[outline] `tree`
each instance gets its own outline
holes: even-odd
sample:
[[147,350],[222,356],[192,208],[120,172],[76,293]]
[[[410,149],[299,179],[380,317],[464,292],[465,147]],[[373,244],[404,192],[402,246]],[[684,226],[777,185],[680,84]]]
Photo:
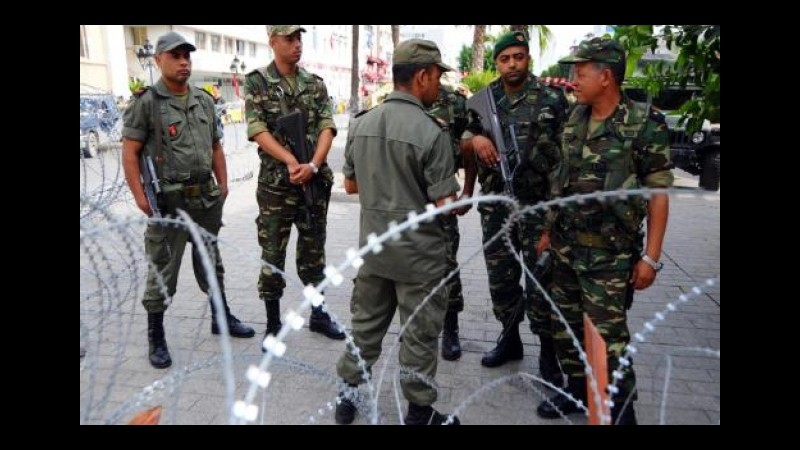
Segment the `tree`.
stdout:
[[532,30],[536,33],[540,52],[544,52],[552,38],[552,31],[545,25],[508,25],[509,31],[523,31],[530,40]]
[[[473,72],[473,50],[471,46],[463,45],[459,54],[458,63],[458,69],[463,72]],[[484,48],[484,61],[482,69],[484,71],[490,70],[495,72],[496,66],[493,56],[493,48]]]
[[570,70],[569,65],[556,63],[550,66],[545,70],[541,72],[541,77],[549,77],[566,78],[570,78]]
[[473,55],[471,72],[479,72],[483,71],[482,62],[484,58],[484,44],[487,25],[473,25],[474,29],[472,51]]
[[398,46],[400,38],[400,25],[391,25],[391,30],[393,45],[395,49]]
[[628,56],[626,72],[626,77],[631,76],[648,49],[654,53],[662,41],[669,51],[677,51],[676,60],[672,63],[662,61],[644,66],[644,74],[640,77],[632,77],[632,83],[645,87],[655,97],[664,87],[676,85],[685,88],[689,83],[702,88],[702,95],[689,100],[678,110],[682,114],[681,122],[687,122],[687,131],[692,132],[700,129],[705,118],[712,122],[720,122],[720,25],[665,25],[655,35],[653,25],[632,25],[615,27],[615,36],[625,48]]
[[352,25],[352,48],[351,71],[351,91],[350,108],[351,112],[355,112],[358,110],[359,100],[359,61],[358,57],[359,41],[359,31],[360,25]]

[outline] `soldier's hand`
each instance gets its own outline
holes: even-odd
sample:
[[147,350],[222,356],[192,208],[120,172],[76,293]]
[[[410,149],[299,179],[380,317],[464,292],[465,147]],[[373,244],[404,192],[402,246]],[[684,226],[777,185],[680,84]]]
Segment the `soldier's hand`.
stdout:
[[137,198],[136,201],[137,206],[143,213],[147,215],[147,217],[151,217],[153,214],[153,212],[146,198],[142,197],[143,198]]
[[314,174],[313,170],[309,164],[297,164],[297,169],[293,174],[290,170],[290,181],[292,184],[301,185],[306,183],[310,181]]
[[222,199],[228,198],[227,197],[229,193],[228,185],[227,184],[219,186]]
[[[462,216],[468,212],[471,209],[473,205],[471,203],[456,209],[452,211],[454,212],[454,213],[460,216]],[[461,200],[471,198],[471,194],[467,193],[462,193],[458,198],[458,200]]]
[[499,155],[492,141],[484,136],[474,136],[472,140],[472,144],[475,152],[480,160],[487,166],[492,167],[499,163]]
[[652,285],[656,277],[656,273],[654,269],[644,261],[639,260],[634,268],[630,282],[636,290],[642,290],[647,288]]

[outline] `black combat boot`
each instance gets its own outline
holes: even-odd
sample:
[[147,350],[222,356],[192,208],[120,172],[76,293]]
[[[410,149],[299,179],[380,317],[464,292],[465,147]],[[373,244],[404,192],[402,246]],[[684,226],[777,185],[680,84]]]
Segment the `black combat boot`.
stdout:
[[452,416],[452,419],[448,420],[449,416],[440,413],[430,406],[421,406],[409,401],[408,413],[404,421],[406,425],[460,425],[460,421],[457,416]]
[[317,307],[312,307],[312,311],[309,323],[309,327],[311,331],[320,333],[331,339],[338,340],[344,340],[346,336],[344,332],[335,324],[332,321],[329,315],[322,310],[322,306],[321,305]]
[[[230,313],[230,311],[224,291],[222,294],[222,301],[229,332],[231,336],[241,338],[249,338],[254,336],[255,332],[253,328],[246,325]],[[216,335],[220,333],[216,318],[216,309],[210,296],[209,298],[212,313],[211,332]]]
[[503,333],[499,338],[497,346],[489,352],[485,353],[480,363],[486,367],[498,367],[509,361],[520,360],[523,358],[523,348],[519,332],[518,322],[514,322],[510,327],[504,328]]
[[[575,402],[562,394],[558,393],[548,400],[544,400],[537,408],[537,415],[542,418],[553,419],[558,418],[571,413],[580,412],[581,410]],[[586,407],[587,400],[586,381],[586,377],[568,377],[568,383],[567,390],[575,399],[580,400]]]
[[441,354],[444,359],[450,361],[458,360],[462,354],[458,333],[458,311],[447,311],[445,316],[442,337],[442,345]]
[[357,393],[358,385],[348,384],[347,388],[344,391],[340,392],[337,398],[337,404],[335,412],[335,423],[342,425],[346,425],[351,424],[354,420],[357,409],[355,405],[355,400]]
[[[614,405],[611,409],[611,425],[638,425],[634,410],[633,401],[629,401],[626,406],[625,403],[628,397],[627,395],[622,395],[618,394],[614,396]],[[623,405],[625,405],[623,409]]]
[[152,366],[156,368],[166,368],[171,366],[172,361],[167,346],[163,324],[164,312],[154,313],[148,313],[148,332],[149,354],[149,360]]
[[[267,324],[264,339],[269,335],[277,336],[282,326],[280,318],[280,299],[270,300],[265,299],[264,302],[266,307],[267,319]],[[262,352],[266,352],[266,349],[262,346]]]
[[563,387],[563,383],[564,379],[561,371],[556,353],[552,336],[539,334],[540,346],[540,352],[538,360],[539,364],[539,373],[542,378],[554,385],[558,387]]

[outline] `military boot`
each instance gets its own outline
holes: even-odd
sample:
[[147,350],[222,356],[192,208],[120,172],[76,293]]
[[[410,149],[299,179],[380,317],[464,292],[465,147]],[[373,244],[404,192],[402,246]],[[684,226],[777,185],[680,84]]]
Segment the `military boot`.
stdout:
[[[561,417],[564,415],[581,411],[577,403],[559,392],[548,400],[544,400],[537,408],[537,415],[542,418],[553,419]],[[587,396],[585,377],[568,377],[568,381],[567,392],[586,406]]]
[[[264,339],[269,335],[277,336],[282,326],[282,323],[280,319],[280,299],[270,300],[264,300],[267,316],[267,324]],[[262,346],[262,352],[266,352],[266,349]]]
[[495,348],[485,354],[481,360],[481,364],[486,367],[498,367],[509,361],[516,360],[521,360],[523,357],[523,348],[519,332],[518,323],[514,322],[514,324],[504,329]]
[[539,334],[540,346],[540,352],[538,360],[539,366],[539,373],[542,378],[554,385],[558,387],[563,387],[563,383],[564,379],[560,367],[556,353],[552,336]]
[[638,425],[634,410],[633,401],[630,401],[625,405],[628,395],[614,395],[614,405],[611,409],[611,425]]
[[[228,329],[231,336],[241,338],[249,338],[255,336],[255,329],[244,324],[237,318],[231,314],[224,291],[222,294],[222,301],[224,309],[225,317],[227,321]],[[220,332],[216,318],[216,308],[210,296],[209,298],[212,313],[211,332],[216,335],[221,333]]]
[[456,415],[451,417],[440,413],[430,406],[421,406],[409,401],[408,413],[404,421],[406,425],[460,425],[460,421]]
[[154,313],[148,313],[148,332],[149,354],[149,360],[152,366],[156,368],[166,368],[171,366],[172,361],[167,346],[163,324],[164,312]]
[[458,311],[447,311],[445,316],[442,337],[442,345],[441,354],[444,359],[450,361],[458,360],[462,354],[458,333]]
[[317,307],[312,307],[312,311],[309,323],[309,329],[313,332],[321,333],[331,339],[338,340],[344,340],[346,336],[344,332],[335,324],[333,322],[327,312],[324,312],[321,305]]
[[346,425],[351,424],[354,420],[357,409],[355,405],[355,399],[357,395],[358,385],[348,384],[346,389],[340,392],[337,398],[337,404],[335,412],[335,423],[342,425]]

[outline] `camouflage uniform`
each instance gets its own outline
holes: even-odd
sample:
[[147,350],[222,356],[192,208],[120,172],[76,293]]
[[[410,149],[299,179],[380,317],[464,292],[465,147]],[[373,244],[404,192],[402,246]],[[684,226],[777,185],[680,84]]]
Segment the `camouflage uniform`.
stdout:
[[[542,83],[533,75],[529,74],[524,89],[510,97],[505,94],[500,79],[496,80],[489,85],[496,103],[499,119],[504,133],[509,133],[509,125],[514,123],[518,148],[521,154],[517,157],[516,172],[513,182],[514,193],[522,205],[531,205],[550,198],[551,178],[558,173],[561,160],[559,146],[567,102],[562,92]],[[522,272],[518,261],[501,237],[483,250],[489,277],[489,286],[495,317],[507,328],[520,322],[522,318],[523,291],[519,283]],[[536,261],[535,247],[542,233],[544,222],[542,214],[527,214],[512,227],[508,235],[515,249],[521,249],[524,263],[532,269]],[[549,334],[550,328],[547,324],[549,306],[526,275],[525,303],[532,330],[535,334]],[[508,210],[504,205],[483,203],[478,206],[481,217],[484,244],[501,230],[508,217]],[[503,182],[499,167],[488,167],[478,157],[478,178],[481,184],[483,194],[503,194]],[[474,116],[467,128],[469,133],[478,134],[482,132],[479,120]]]
[[[580,341],[583,335],[582,313],[587,313],[607,343],[609,373],[618,368],[619,360],[630,338],[626,322],[625,298],[632,269],[632,260],[641,250],[641,225],[646,213],[646,202],[640,197],[626,201],[573,203],[561,208],[551,233],[551,246],[555,254],[551,295]],[[648,110],[647,105],[637,104],[624,97],[615,112],[587,137],[591,107],[580,105],[576,107],[564,129],[562,153],[569,162],[564,175],[568,179],[563,196],[590,193],[596,191],[638,187],[663,188],[672,186],[673,176],[670,170],[668,135],[662,114]],[[571,378],[584,378],[584,367],[563,324],[557,321],[553,312],[554,336],[562,370]],[[631,393],[636,382],[631,364],[620,369],[626,378],[618,385],[623,392]]]
[[[461,156],[459,142],[467,120],[466,103],[466,97],[451,87],[442,84],[440,88],[440,95],[436,102],[427,109],[428,113],[436,117],[443,125],[448,127],[452,139],[456,172],[461,166]],[[438,216],[448,238],[448,247],[449,251],[447,259],[448,273],[458,267],[457,255],[460,239],[457,214]],[[463,311],[464,303],[460,273],[456,273],[448,283],[449,292],[448,311],[457,312]]]
[[[313,229],[307,219],[307,207],[300,187],[290,183],[287,166],[271,156],[265,151],[258,149],[261,161],[256,195],[260,213],[256,220],[263,261],[273,265],[283,271],[292,223],[298,230],[296,265],[299,276],[304,285],[316,285],[324,279],[326,230],[326,219],[333,180],[333,174],[327,163],[322,165],[310,183],[318,183],[320,195],[315,198],[313,216],[315,221]],[[248,127],[248,138],[252,140],[257,134],[267,131],[289,150],[283,135],[277,128],[277,119],[291,111],[302,110],[307,118],[306,136],[308,148],[315,149],[319,134],[325,129],[331,129],[336,134],[331,101],[322,78],[298,67],[295,88],[280,74],[274,61],[269,66],[259,68],[247,74],[244,84],[245,98],[245,111]],[[279,311],[277,307],[286,284],[282,276],[265,265],[261,269],[258,285],[259,296],[267,303],[268,319],[278,321]],[[272,26],[272,33],[279,34],[305,30],[297,26],[280,26]]]

